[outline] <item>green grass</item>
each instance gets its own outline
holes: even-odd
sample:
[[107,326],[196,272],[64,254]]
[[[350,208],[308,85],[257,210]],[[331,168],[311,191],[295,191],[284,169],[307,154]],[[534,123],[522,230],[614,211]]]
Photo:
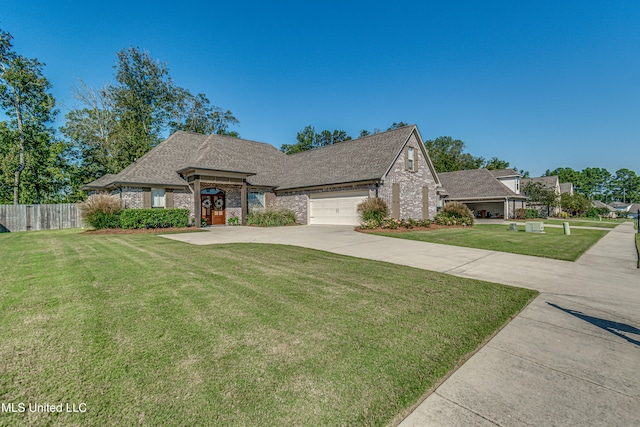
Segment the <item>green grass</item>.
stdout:
[[86,414],[0,413],[1,425],[312,425],[386,425],[405,412],[429,389],[537,294],[533,291],[290,246],[247,244],[193,246],[152,235],[84,235],[74,231],[7,233],[0,236],[0,403],[86,403]]
[[[600,221],[596,220],[578,219],[531,219],[525,221],[541,221],[546,224],[559,225],[563,225],[564,222],[569,222],[571,227],[572,226],[591,227],[611,229],[616,227],[622,223],[621,221],[609,220],[604,220]],[[518,222],[522,222],[526,220],[514,220]]]
[[464,228],[452,228],[400,233],[390,233],[378,232],[374,234],[420,241],[483,249],[571,261],[575,261],[583,253],[608,232],[604,230],[572,229],[570,236],[564,236],[562,228],[545,228],[545,233],[525,233],[523,224],[518,226],[519,232],[509,231],[509,225],[475,225],[474,227]]

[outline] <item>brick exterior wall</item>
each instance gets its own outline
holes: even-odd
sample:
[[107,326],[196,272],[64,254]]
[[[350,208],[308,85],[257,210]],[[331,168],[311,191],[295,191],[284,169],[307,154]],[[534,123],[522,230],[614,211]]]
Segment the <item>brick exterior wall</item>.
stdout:
[[115,190],[112,194],[118,196],[120,196],[124,203],[124,208],[129,209],[143,209],[143,189],[140,187],[124,187],[119,190]]
[[290,209],[295,213],[296,221],[301,224],[306,224],[308,216],[308,194],[303,192],[292,192],[288,193],[281,193],[277,195],[271,193],[266,197],[268,198],[267,205],[267,209]]
[[407,145],[414,148],[417,155],[418,167],[416,172],[405,170],[405,151],[403,150],[385,178],[384,185],[379,188],[379,196],[384,199],[391,212],[392,202],[392,187],[394,183],[398,183],[400,187],[400,218],[407,219],[411,218],[416,219],[422,219],[423,215],[422,210],[422,189],[425,184],[428,188],[429,199],[428,200],[428,217],[433,218],[436,214],[436,207],[437,199],[435,177],[433,176],[421,149],[419,147],[420,142],[412,135]]
[[191,212],[189,213],[190,218],[195,216],[194,208],[194,204],[193,193],[191,188],[184,190],[174,190],[174,208],[182,208],[187,209]]

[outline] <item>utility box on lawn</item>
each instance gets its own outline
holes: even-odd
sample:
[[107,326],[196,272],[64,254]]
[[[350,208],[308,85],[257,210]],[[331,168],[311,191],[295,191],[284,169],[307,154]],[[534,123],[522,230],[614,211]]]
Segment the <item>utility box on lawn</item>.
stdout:
[[525,231],[528,232],[539,233],[543,233],[544,231],[544,223],[540,221],[527,221],[525,224]]

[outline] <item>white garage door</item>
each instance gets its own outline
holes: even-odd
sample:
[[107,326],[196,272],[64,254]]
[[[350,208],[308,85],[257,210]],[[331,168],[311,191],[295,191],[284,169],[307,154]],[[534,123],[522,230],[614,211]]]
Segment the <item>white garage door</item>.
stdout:
[[368,190],[356,192],[343,192],[323,193],[311,196],[309,200],[310,224],[350,225],[359,225],[361,220],[356,208],[362,201],[368,197]]

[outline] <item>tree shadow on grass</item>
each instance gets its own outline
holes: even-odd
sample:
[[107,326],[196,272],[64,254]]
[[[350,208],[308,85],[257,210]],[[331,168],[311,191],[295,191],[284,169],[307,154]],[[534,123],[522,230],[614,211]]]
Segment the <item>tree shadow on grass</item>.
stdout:
[[627,333],[634,334],[640,336],[640,329],[630,325],[590,316],[586,315],[581,312],[564,308],[552,303],[546,302],[551,306],[572,315],[593,325],[605,330],[610,333],[622,338],[634,345],[640,347],[640,341],[631,338],[623,333]]

